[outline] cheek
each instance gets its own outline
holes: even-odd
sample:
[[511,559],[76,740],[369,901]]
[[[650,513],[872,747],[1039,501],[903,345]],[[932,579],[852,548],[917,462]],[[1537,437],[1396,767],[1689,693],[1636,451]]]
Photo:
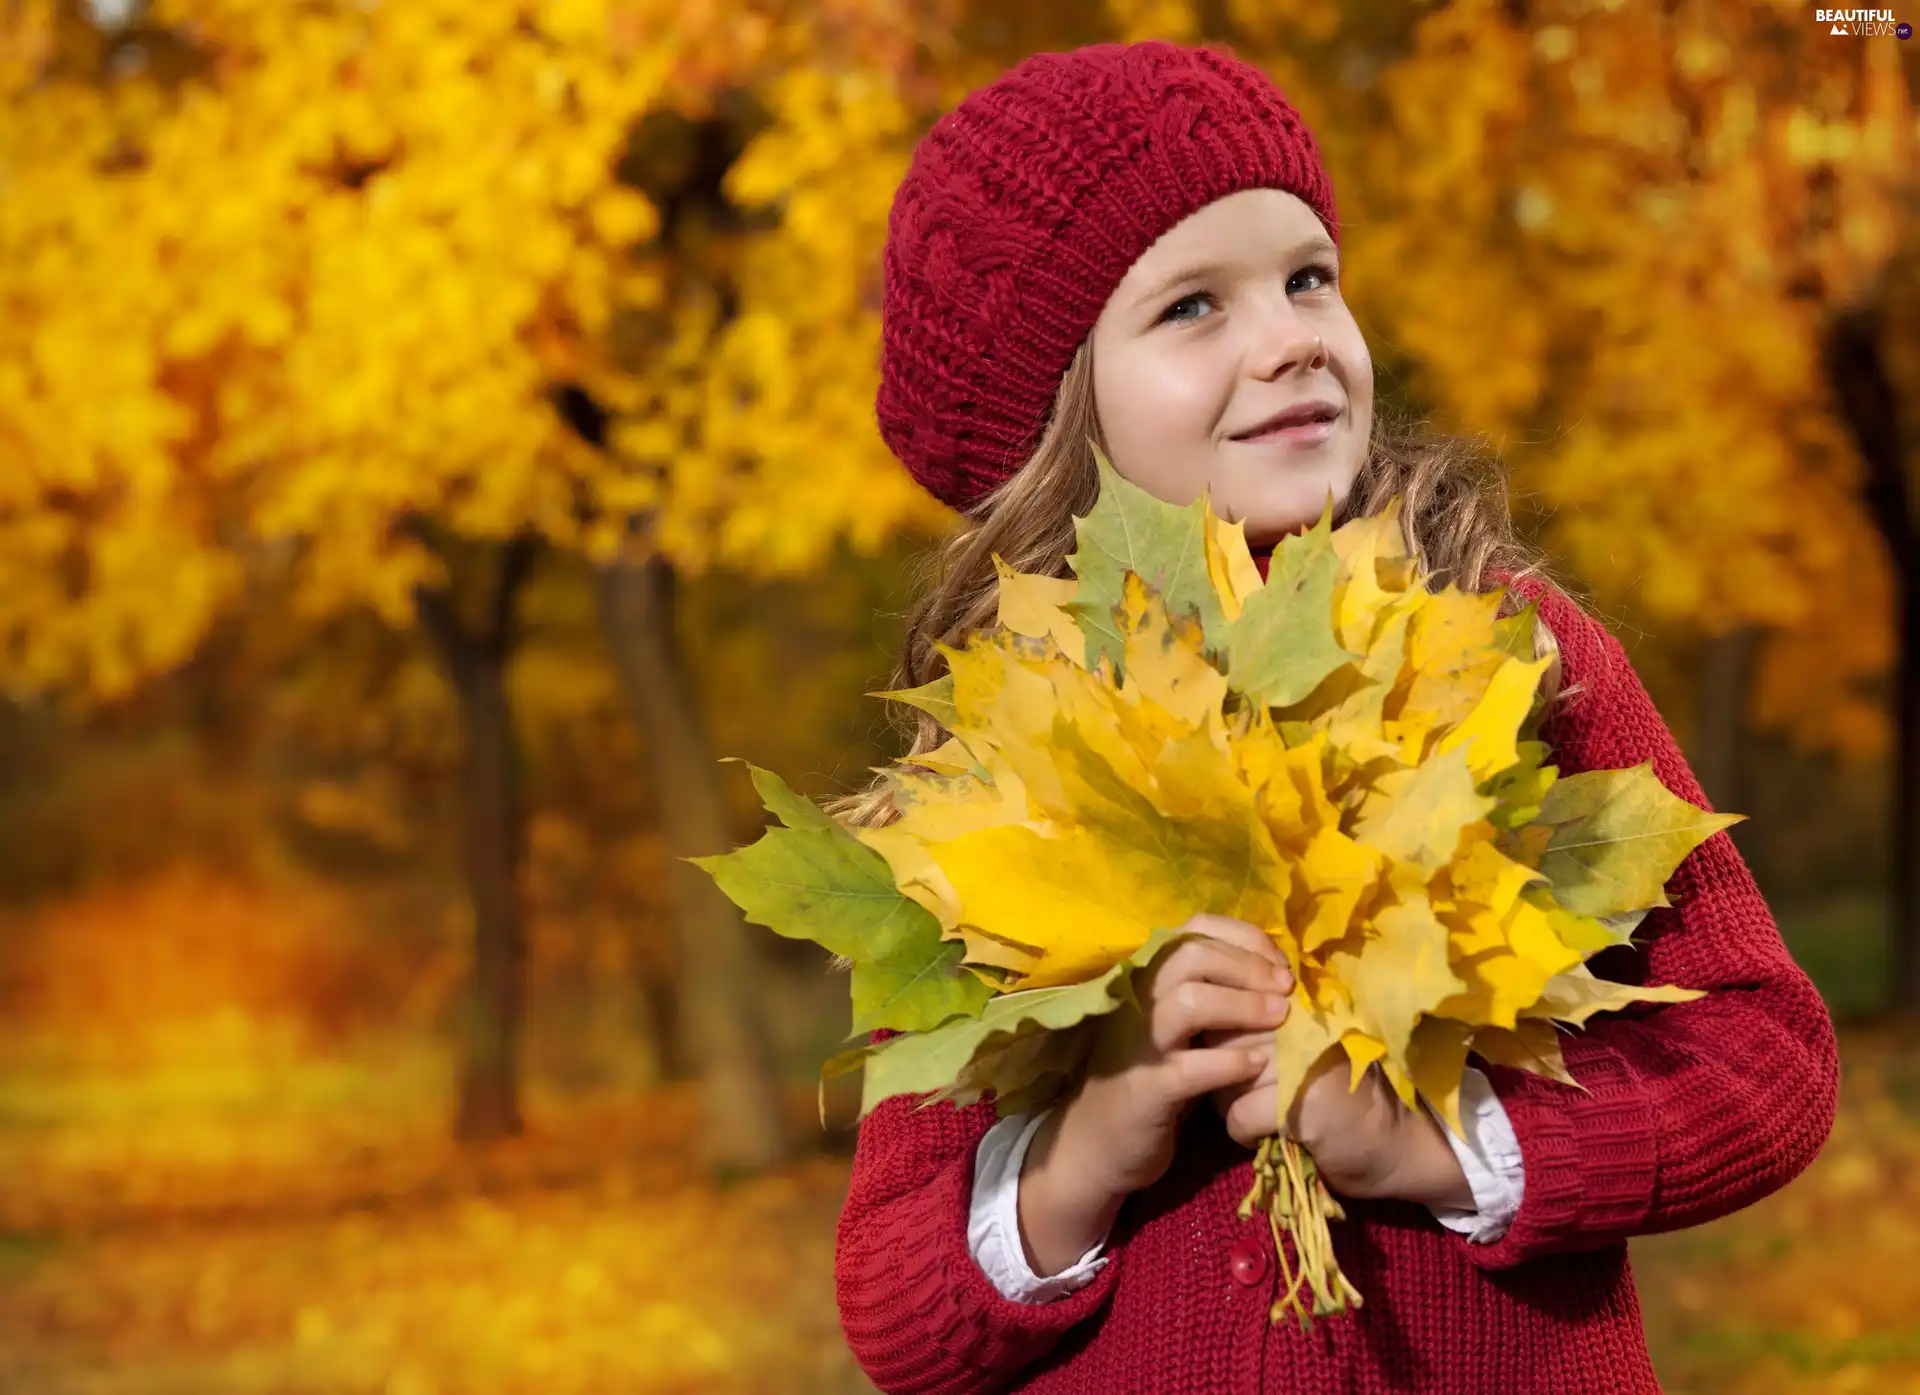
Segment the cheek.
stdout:
[[1370,417],[1374,390],[1374,367],[1368,347],[1356,324],[1349,317],[1337,341],[1330,338],[1330,344],[1342,369],[1341,374],[1351,407],[1356,417]]
[[1133,351],[1096,359],[1094,377],[1099,420],[1116,468],[1129,479],[1159,492],[1196,493],[1204,480],[1206,460],[1220,416],[1221,381],[1231,382],[1198,353],[1176,355]]
[[1375,382],[1372,361],[1363,344],[1360,350],[1359,363],[1354,375],[1354,382],[1350,396],[1358,415],[1364,403],[1364,414],[1371,419]]

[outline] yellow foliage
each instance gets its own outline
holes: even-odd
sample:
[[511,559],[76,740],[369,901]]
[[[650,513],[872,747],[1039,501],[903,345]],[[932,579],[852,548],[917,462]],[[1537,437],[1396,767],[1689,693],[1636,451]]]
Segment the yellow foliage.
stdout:
[[[1350,166],[1335,173],[1356,223],[1345,248],[1349,290],[1368,321],[1414,359],[1423,395],[1456,427],[1490,435],[1541,499],[1556,543],[1602,594],[1634,595],[1652,620],[1711,632],[1740,622],[1786,632],[1788,650],[1852,648],[1848,677],[1872,671],[1864,653],[1888,627],[1884,551],[1865,528],[1856,460],[1830,406],[1818,340],[1830,312],[1870,290],[1900,238],[1915,165],[1915,119],[1897,42],[1835,40],[1802,9],[1722,4],[1660,18],[1636,6],[1596,6],[1517,25],[1510,9],[1456,0],[1421,17],[1410,53],[1381,75],[1389,120],[1354,119]],[[1885,739],[1884,718],[1830,677],[1808,701],[1762,704],[1802,739],[1862,751]]]
[[[411,512],[489,537],[525,527],[601,558],[628,544],[627,521],[690,570],[715,565],[794,573],[902,530],[952,522],[887,457],[873,423],[879,261],[892,196],[915,139],[937,111],[1029,51],[1128,36],[1223,38],[1275,74],[1327,149],[1344,219],[1343,282],[1364,323],[1408,361],[1416,390],[1448,425],[1483,432],[1550,513],[1553,540],[1602,594],[1635,593],[1648,615],[1671,624],[1757,623],[1788,636],[1783,650],[1848,652],[1817,666],[1819,701],[1762,700],[1764,712],[1810,739],[1868,751],[1885,739],[1883,718],[1828,674],[1870,675],[1890,617],[1883,552],[1863,523],[1857,465],[1822,391],[1817,337],[1829,310],[1868,288],[1902,234],[1914,113],[1900,68],[1901,45],[1839,42],[1776,5],[1651,18],[1630,5],[1516,23],[1509,9],[1471,0],[1423,8],[1408,44],[1388,50],[1334,0],[1110,0],[1090,11],[961,4],[812,8],[744,0],[690,12],[661,0],[570,0],[509,21],[509,10],[427,0],[411,5],[254,6],[237,0],[164,0],[155,18],[179,26],[211,57],[176,87],[139,73],[98,84],[37,79],[65,49],[64,6],[21,0],[0,12],[0,645],[13,683],[79,678],[105,690],[179,660],[260,565],[296,568],[303,608],[369,604],[397,623],[434,572],[393,524]],[[629,130],[644,119],[711,121],[751,135],[724,175],[725,207],[667,226],[639,190],[614,182]],[[613,410],[610,455],[587,449],[555,419],[555,381],[574,382]],[[719,91],[751,92],[754,126],[716,100]]]
[[[887,458],[870,417],[877,318],[863,283],[912,121],[871,61],[897,48],[898,22],[878,15],[838,26],[831,58],[810,12],[726,5],[699,20],[664,0],[571,0],[522,11],[443,0],[377,7],[338,0],[296,7],[158,0],[148,18],[185,36],[195,56],[185,75],[142,69],[95,81],[43,72],[52,7],[6,7],[7,81],[22,88],[0,116],[0,453],[25,468],[0,470],[0,645],[9,684],[116,692],[187,657],[214,618],[264,575],[284,578],[307,616],[367,604],[395,624],[409,623],[412,588],[438,574],[407,526],[418,517],[480,539],[531,531],[602,557],[625,541],[630,515],[653,515],[648,540],[693,570],[716,562],[768,573],[814,567],[843,539],[868,551],[902,527],[946,520]],[[631,131],[645,119],[713,121],[713,92],[734,86],[768,93],[775,125],[733,170],[741,203],[778,202],[782,218],[731,253],[717,231],[663,241],[662,209],[617,176]],[[594,450],[554,409],[553,390],[565,382],[613,410],[612,451]],[[613,333],[623,311],[665,317],[666,335],[637,348]],[[729,319],[716,313],[723,291],[740,303]],[[845,70],[792,63],[799,51]]]
[[[1206,498],[1176,506],[1125,480],[1100,456],[1100,497],[1076,525],[1071,580],[1013,572],[999,557],[1000,623],[941,649],[946,676],[893,697],[933,715],[952,735],[931,763],[907,755],[887,775],[898,817],[882,827],[831,824],[767,770],[753,780],[780,823],[752,846],[697,861],[750,918],[785,936],[812,939],[851,962],[856,1026],[898,1030],[831,1058],[822,1079],[863,1067],[862,1113],[896,1094],[968,1102],[992,1091],[1002,1112],[1034,1107],[1069,1087],[1089,1023],[1133,997],[1129,979],[1206,915],[1236,918],[1268,936],[1293,972],[1289,1011],[1274,1035],[1277,1132],[1261,1141],[1242,1217],[1263,1206],[1275,1231],[1293,1230],[1301,1267],[1269,1314],[1325,1315],[1359,1303],[1325,1231],[1343,1212],[1284,1127],[1303,1086],[1332,1051],[1344,1051],[1353,1083],[1375,1067],[1409,1108],[1424,1098],[1456,1134],[1466,1056],[1485,1033],[1490,1057],[1570,1083],[1555,1042],[1527,1022],[1573,1022],[1632,1003],[1691,1001],[1695,989],[1601,983],[1582,961],[1628,936],[1691,849],[1738,817],[1705,813],[1662,787],[1650,764],[1560,778],[1531,732],[1544,661],[1517,657],[1537,623],[1531,606],[1512,617],[1434,586],[1407,547],[1399,502],[1332,531],[1331,518],[1278,544],[1262,584],[1240,531],[1222,527]],[[863,1000],[861,976],[901,986]],[[1445,712],[1408,706],[1414,692],[1431,694]]]
[[[1339,563],[1319,625],[1349,650],[1302,704],[1272,711],[1229,685],[1235,662],[1222,648],[1270,643],[1271,628],[1207,633],[1203,605],[1177,617],[1142,578],[1154,557],[1079,561],[1078,581],[1000,570],[1000,626],[948,651],[951,740],[932,763],[940,773],[896,775],[897,822],[856,835],[885,859],[897,887],[965,947],[965,961],[1013,993],[1088,984],[1131,960],[1156,934],[1204,912],[1263,926],[1295,970],[1294,1009],[1276,1037],[1283,1106],[1328,1049],[1344,1047],[1355,1073],[1376,1062],[1409,1105],[1422,1093],[1456,1129],[1459,1074],[1478,1030],[1493,1031],[1493,1050],[1561,1076],[1557,1048],[1523,1029],[1523,1017],[1571,1021],[1631,1001],[1681,1001],[1695,993],[1600,984],[1581,967],[1586,956],[1622,938],[1603,918],[1663,903],[1659,886],[1685,852],[1723,822],[1675,802],[1644,769],[1555,783],[1535,744],[1521,750],[1546,662],[1514,656],[1511,625],[1497,619],[1498,598],[1429,590],[1406,552],[1398,509],[1284,543],[1273,564],[1284,571],[1326,555]],[[1219,612],[1252,618],[1263,588],[1237,589],[1251,565],[1242,536],[1163,504],[1136,532],[1179,552],[1178,519],[1201,529]],[[1108,589],[1096,567],[1126,567],[1114,616],[1123,661],[1089,666],[1089,632],[1072,619],[1087,595]],[[1153,508],[1109,476],[1100,509]],[[1315,602],[1299,601],[1288,639],[1311,628]],[[1540,836],[1501,840],[1501,831],[1538,819]]]

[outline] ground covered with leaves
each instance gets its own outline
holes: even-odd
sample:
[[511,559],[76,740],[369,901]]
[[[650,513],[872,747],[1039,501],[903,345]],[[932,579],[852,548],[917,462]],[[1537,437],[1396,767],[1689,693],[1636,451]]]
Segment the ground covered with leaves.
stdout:
[[7,1094],[0,1154],[0,1390],[45,1394],[210,1395],[222,1392],[430,1395],[434,1392],[767,1392],[806,1395],[865,1390],[842,1347],[831,1296],[832,1223],[845,1185],[846,1158],[822,1154],[771,1176],[719,1187],[690,1166],[693,1097],[669,1088],[638,1097],[535,1097],[528,1141],[467,1155],[444,1141],[441,1083],[425,1062],[392,1059],[310,1070],[269,1094],[238,1078],[176,1083],[171,1099],[110,1092],[64,1120],[36,1110],[34,1093],[16,1086]]
[[[0,1389],[44,1395],[431,1395],[435,1392],[632,1392],[636,1395],[833,1395],[870,1390],[843,1351],[831,1297],[832,1237],[848,1161],[827,1151],[765,1178],[718,1186],[692,1167],[693,1097],[677,1091],[534,1092],[528,1141],[471,1155],[445,1142],[442,1070],[429,1052],[398,1047],[359,1058],[269,1069],[184,1072],[89,1086],[13,1071],[0,1094]],[[1920,1389],[1920,1048],[1877,1033],[1848,1033],[1844,1110],[1830,1148],[1800,1182],[1752,1211],[1699,1230],[1635,1243],[1635,1262],[1659,1366],[1668,1391],[1763,1395]]]

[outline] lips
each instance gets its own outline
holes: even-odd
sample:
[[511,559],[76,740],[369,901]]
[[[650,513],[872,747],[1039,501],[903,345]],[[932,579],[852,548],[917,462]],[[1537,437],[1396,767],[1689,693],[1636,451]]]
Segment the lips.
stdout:
[[1336,420],[1340,414],[1340,407],[1324,400],[1291,405],[1247,430],[1234,434],[1230,439],[1241,441],[1251,440],[1289,428],[1307,426]]

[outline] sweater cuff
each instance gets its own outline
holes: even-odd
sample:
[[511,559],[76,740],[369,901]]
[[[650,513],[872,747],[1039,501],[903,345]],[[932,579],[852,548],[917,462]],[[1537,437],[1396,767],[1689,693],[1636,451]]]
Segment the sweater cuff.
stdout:
[[1473,1262],[1487,1269],[1507,1268],[1544,1255],[1602,1248],[1643,1230],[1652,1205],[1658,1170],[1656,1121],[1624,1060],[1615,1052],[1588,1038],[1579,1053],[1577,1077],[1584,1092],[1514,1068],[1489,1065],[1486,1072],[1505,1107],[1526,1162],[1526,1183],[1521,1204],[1506,1235],[1494,1244],[1467,1247]]

